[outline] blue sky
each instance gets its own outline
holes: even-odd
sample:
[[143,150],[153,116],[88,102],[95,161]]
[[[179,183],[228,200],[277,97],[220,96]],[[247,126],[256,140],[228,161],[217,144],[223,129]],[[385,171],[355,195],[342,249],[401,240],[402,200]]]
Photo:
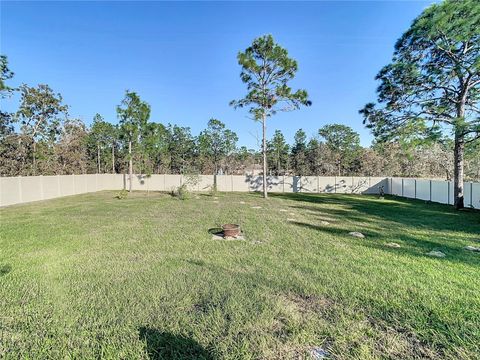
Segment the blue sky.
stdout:
[[[238,51],[245,49],[255,37],[269,33],[299,62],[299,71],[291,86],[308,90],[313,106],[298,111],[279,114],[267,124],[269,137],[277,129],[281,129],[290,143],[297,128],[303,128],[309,136],[315,135],[320,127],[329,123],[342,123],[350,126],[360,133],[362,144],[368,146],[372,139],[357,111],[366,103],[375,99],[375,75],[391,58],[395,41],[406,30],[413,19],[433,1],[248,2],[32,2],[1,2],[0,51],[8,56],[11,69],[16,73],[12,85],[46,83],[63,95],[73,117],[78,117],[90,124],[95,113],[100,113],[110,122],[117,123],[115,108],[120,102],[126,89],[137,91],[152,107],[152,121],[190,126],[194,135],[199,133],[211,117],[220,119],[239,135],[239,145],[257,148],[256,137],[261,135],[260,125],[248,119],[245,110],[235,110],[228,105],[229,101],[244,96],[246,90],[239,77],[240,70],[236,58]],[[18,97],[3,103],[2,108],[9,110],[16,109]]]

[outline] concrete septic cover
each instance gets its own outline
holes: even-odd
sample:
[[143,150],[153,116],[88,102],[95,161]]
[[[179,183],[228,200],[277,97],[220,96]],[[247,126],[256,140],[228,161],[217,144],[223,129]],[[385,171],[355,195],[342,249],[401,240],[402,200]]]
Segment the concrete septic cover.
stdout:
[[425,254],[428,254],[426,255],[437,257],[442,257],[442,258],[446,256],[443,252],[439,251],[431,251]]
[[471,251],[476,252],[480,252],[480,247],[468,246],[466,246],[465,249]]
[[365,238],[365,235],[359,232],[351,232],[348,234],[354,237],[361,238]]
[[389,247],[396,248],[400,248],[401,246],[400,244],[392,242],[387,243],[385,245]]

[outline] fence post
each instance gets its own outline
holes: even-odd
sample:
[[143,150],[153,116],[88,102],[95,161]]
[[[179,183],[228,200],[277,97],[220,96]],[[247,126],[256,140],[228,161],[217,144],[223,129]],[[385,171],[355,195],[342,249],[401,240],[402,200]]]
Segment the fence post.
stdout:
[[473,182],[474,181],[470,182],[470,205],[473,209],[474,206],[473,203]]
[[430,178],[429,183],[429,200],[431,203],[432,199],[432,181]]
[[404,197],[404,178],[402,178],[401,185],[401,196]]
[[317,174],[317,193],[320,193],[320,178]]
[[447,204],[450,204],[450,181],[447,181]]
[[414,198],[417,199],[417,179],[414,179]]
[[285,193],[285,175],[283,175],[283,182],[282,186],[283,184],[282,189],[283,193]]

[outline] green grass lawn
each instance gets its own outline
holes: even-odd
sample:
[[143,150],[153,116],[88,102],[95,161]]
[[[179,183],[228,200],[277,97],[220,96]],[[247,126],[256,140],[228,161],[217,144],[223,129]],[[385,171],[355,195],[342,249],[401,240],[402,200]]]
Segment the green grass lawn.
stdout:
[[[466,245],[480,246],[480,213],[472,211],[457,212],[447,206],[387,197],[383,200],[369,196],[287,194],[273,195],[266,202],[256,194],[218,194],[218,199],[205,194],[184,201],[159,193],[134,193],[124,200],[114,199],[115,192],[100,192],[0,209],[0,358],[203,359],[299,359],[315,347],[323,347],[334,359],[405,358],[440,358],[463,359],[480,358],[480,254],[463,250]],[[212,240],[208,230],[228,222],[241,223],[246,241]],[[446,258],[435,258],[424,254],[432,250],[444,251]],[[348,236],[349,231],[359,231],[367,235],[365,239]],[[400,249],[386,246],[389,242],[401,244]]]

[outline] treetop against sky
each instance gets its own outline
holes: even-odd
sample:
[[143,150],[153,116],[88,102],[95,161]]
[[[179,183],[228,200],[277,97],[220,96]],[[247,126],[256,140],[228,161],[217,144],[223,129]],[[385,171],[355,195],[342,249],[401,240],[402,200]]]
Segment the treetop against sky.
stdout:
[[[362,118],[357,111],[372,99],[377,85],[374,78],[379,69],[390,61],[395,42],[409,26],[411,21],[433,1],[335,2],[244,2],[141,2],[58,2],[34,3],[1,1],[0,52],[8,56],[9,66],[15,73],[11,86],[47,84],[63,95],[65,103],[70,105],[70,114],[90,124],[96,112],[102,114],[107,121],[117,123],[116,108],[127,88],[135,91],[152,106],[151,120],[191,127],[193,133],[198,134],[211,118],[218,118],[239,135],[239,144],[258,149],[261,127],[247,119],[245,112],[235,111],[228,105],[231,99],[241,97],[245,90],[239,78],[240,70],[236,59],[237,53],[248,47],[254,38],[264,34],[271,34],[298,62],[299,70],[291,86],[306,89],[314,105],[295,112],[279,113],[268,125],[267,134],[270,139],[276,129],[281,129],[291,143],[295,132],[300,126],[309,134],[315,134],[320,127],[332,122],[347,124],[360,133],[362,145],[369,145],[373,137],[362,124]],[[15,111],[18,105],[18,96],[2,101],[2,109]]]

